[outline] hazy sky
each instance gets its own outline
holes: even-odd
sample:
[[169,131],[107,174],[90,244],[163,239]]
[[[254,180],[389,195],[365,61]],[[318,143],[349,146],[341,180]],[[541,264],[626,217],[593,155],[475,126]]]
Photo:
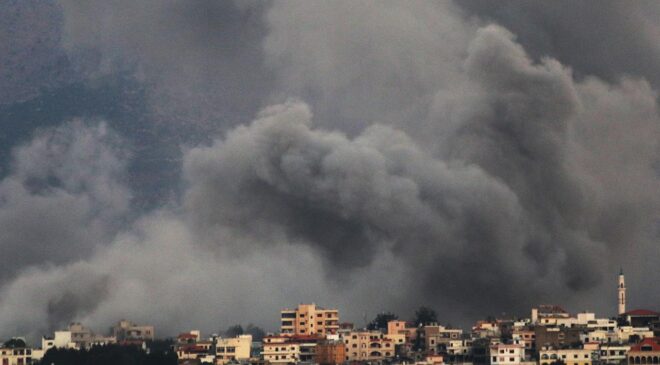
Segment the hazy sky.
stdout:
[[79,319],[100,333],[120,318],[154,324],[160,337],[197,327],[208,334],[236,323],[253,323],[277,331],[280,308],[310,302],[339,309],[342,319],[361,325],[380,311],[392,311],[407,319],[420,304],[436,309],[442,322],[464,326],[488,315],[527,315],[531,305],[557,303],[573,312],[591,310],[610,317],[616,310],[616,276],[621,266],[627,274],[630,307],[660,308],[660,244],[660,4],[656,1],[434,1],[311,1],[11,0],[0,2],[0,269],[0,336],[37,336]]

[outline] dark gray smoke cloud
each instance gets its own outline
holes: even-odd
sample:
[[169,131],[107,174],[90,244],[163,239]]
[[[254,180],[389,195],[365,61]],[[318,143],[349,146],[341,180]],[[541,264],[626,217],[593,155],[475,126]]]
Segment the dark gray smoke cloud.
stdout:
[[75,121],[60,127],[38,132],[30,143],[16,148],[13,153],[13,162],[8,175],[0,181],[0,244],[3,248],[0,276],[3,280],[9,279],[28,266],[38,264],[60,264],[85,258],[92,254],[98,246],[109,240],[129,212],[131,193],[124,185],[126,156],[119,138],[103,124],[90,128],[80,121]]
[[[278,308],[311,301],[340,308],[343,318],[361,324],[363,315],[389,309],[405,316],[422,303],[440,310],[442,320],[463,324],[482,316],[507,312],[525,314],[531,305],[554,301],[575,310],[596,310],[606,316],[614,312],[614,279],[620,265],[626,269],[632,306],[653,306],[660,298],[647,284],[660,276],[658,247],[660,127],[656,88],[657,18],[650,16],[657,8],[652,2],[619,9],[620,3],[606,3],[594,12],[580,4],[566,10],[555,4],[526,3],[516,7],[477,2],[295,2],[252,3],[147,1],[62,1],[64,45],[68,55],[99,53],[100,66],[91,77],[129,71],[144,87],[149,116],[135,119],[135,129],[162,125],[160,145],[181,144],[180,175],[169,173],[173,162],[162,167],[182,190],[150,212],[137,211],[130,203],[136,194],[126,172],[136,155],[124,153],[129,136],[118,136],[103,123],[75,122],[42,130],[12,153],[12,164],[0,183],[0,245],[9,249],[0,277],[0,326],[3,335],[38,334],[75,319],[101,330],[121,317],[156,324],[163,335],[197,327],[210,333],[235,322],[255,322],[276,330]],[[609,38],[623,45],[610,53],[601,45]],[[639,56],[627,61],[625,51]]]
[[658,42],[660,35],[660,26],[657,21],[660,11],[660,4],[653,0],[630,3],[612,0],[600,1],[597,6],[590,2],[555,1],[551,3],[540,1],[529,1],[522,3],[511,1],[492,2],[481,0],[467,0],[456,3],[466,11],[489,21],[495,21],[515,33],[523,46],[535,57],[551,56],[574,68],[582,75],[595,75],[610,81],[615,81],[623,75],[631,75],[645,78],[657,86],[660,81],[660,46]]
[[64,17],[63,42],[69,50],[79,52],[86,49],[98,50],[102,64],[97,72],[104,73],[129,69],[149,87],[148,104],[157,122],[185,128],[188,138],[234,124],[238,121],[248,120],[268,89],[270,75],[262,69],[263,58],[260,40],[265,31],[261,16],[266,3],[204,0],[193,2],[147,0],[138,2],[122,0],[82,2],[75,0],[64,0],[57,2],[62,6]]

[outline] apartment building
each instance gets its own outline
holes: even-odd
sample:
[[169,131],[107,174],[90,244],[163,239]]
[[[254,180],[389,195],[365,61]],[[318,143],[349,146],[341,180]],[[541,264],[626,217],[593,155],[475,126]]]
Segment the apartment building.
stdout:
[[252,335],[239,335],[238,337],[232,338],[224,338],[216,337],[212,338],[213,345],[215,348],[215,364],[224,364],[230,361],[237,360],[246,360],[250,358],[252,342]]
[[624,364],[626,361],[626,357],[631,347],[629,345],[609,344],[601,344],[599,347],[599,359],[601,364]]
[[285,335],[318,335],[336,334],[339,327],[339,314],[337,309],[327,309],[318,307],[314,304],[301,304],[295,309],[285,309],[281,311],[281,333]]
[[559,362],[566,365],[592,365],[592,350],[588,349],[565,349],[543,348],[539,352],[539,365],[551,365]]
[[322,365],[336,365],[343,364],[346,360],[346,348],[343,342],[339,340],[334,340],[332,341],[323,341],[317,344],[316,348],[316,352],[315,363]]
[[548,325],[552,326],[556,325],[565,321],[569,321],[570,315],[568,312],[561,307],[557,305],[541,305],[536,308],[532,308],[531,315],[531,323],[539,325]]
[[155,335],[154,332],[154,326],[148,325],[137,325],[131,321],[125,320],[121,320],[114,326],[111,329],[112,336],[114,336],[118,341],[131,340],[153,340]]
[[446,344],[453,340],[461,339],[463,333],[462,329],[450,329],[443,326],[437,325],[429,325],[423,327],[422,335],[423,333],[426,349],[432,353],[437,353],[438,345],[442,344]]
[[476,322],[472,329],[472,336],[476,338],[481,338],[498,337],[502,334],[501,332],[500,323],[496,321],[485,321],[481,320]]
[[581,328],[565,327],[559,327],[537,326],[534,328],[535,334],[535,340],[537,348],[546,347],[561,348],[581,343]]
[[0,348],[0,364],[5,365],[31,365],[33,360],[32,355],[32,348]]
[[395,356],[395,343],[385,335],[379,331],[352,331],[339,334],[346,348],[346,361],[376,361]]
[[323,338],[313,335],[303,336],[268,336],[263,339],[263,345],[262,356],[264,360],[272,364],[283,364],[303,362],[309,362],[313,361],[316,355],[316,349],[317,343]]
[[533,330],[521,328],[513,329],[512,338],[513,343],[520,344],[524,347],[527,355],[530,355],[535,352],[536,348],[536,335]]
[[387,329],[387,333],[385,337],[391,339],[395,345],[400,345],[409,344],[413,342],[417,335],[417,329],[412,323],[404,321],[398,320],[392,320],[388,322]]
[[69,331],[55,331],[53,336],[43,336],[41,342],[43,351],[47,351],[52,348],[67,349],[75,349],[78,345],[72,341],[72,333]]
[[519,344],[498,344],[490,347],[490,361],[491,365],[518,365],[522,364],[525,360],[525,350],[523,346]]

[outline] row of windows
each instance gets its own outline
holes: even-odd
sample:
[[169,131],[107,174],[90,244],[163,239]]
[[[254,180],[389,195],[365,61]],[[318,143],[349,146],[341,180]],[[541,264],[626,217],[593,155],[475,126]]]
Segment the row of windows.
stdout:
[[[506,362],[507,360],[507,358],[505,357],[499,357],[499,362]],[[513,357],[509,357],[508,360],[509,362],[513,362],[517,360]],[[498,362],[498,358],[495,356],[492,357],[492,362]]]
[[31,349],[16,349],[12,350],[4,350],[0,353],[3,355],[31,355]]
[[[379,352],[374,352],[376,351],[369,353],[369,356],[374,357],[380,357],[384,355]],[[363,358],[368,356],[366,352],[361,352],[359,356]],[[392,353],[390,352],[385,352],[384,356],[387,357],[393,356],[392,355]],[[353,358],[357,358],[358,357],[358,353],[357,352],[353,352],[352,355]],[[346,359],[347,360],[351,359],[347,356]]]
[[235,347],[217,347],[217,352],[221,353],[230,352],[235,352]]
[[[514,352],[514,351],[515,350],[511,349],[507,351],[511,354],[515,353]],[[505,352],[505,350],[501,349],[499,351],[500,354],[504,354]]]
[[[378,343],[373,343],[369,346],[373,348],[381,347],[381,345]],[[387,342],[382,346],[386,347],[391,347],[391,343]],[[365,348],[367,347],[365,343],[360,344],[360,348]],[[357,348],[357,344],[353,343],[352,346],[352,348]],[[348,341],[346,341],[346,344],[348,344]]]
[[[556,359],[559,357],[561,357],[563,359],[567,359],[567,355],[563,354],[563,355],[552,354],[548,356],[547,354],[544,354],[540,357],[543,359]],[[585,354],[584,353],[583,358],[587,359],[590,357],[589,354]],[[573,354],[573,359],[577,359],[579,358],[578,354]]]
[[[18,358],[17,360],[17,364],[20,365],[26,365],[31,363],[31,358],[29,357],[25,358]],[[2,365],[9,365],[9,359],[7,358],[3,358],[2,361]]]

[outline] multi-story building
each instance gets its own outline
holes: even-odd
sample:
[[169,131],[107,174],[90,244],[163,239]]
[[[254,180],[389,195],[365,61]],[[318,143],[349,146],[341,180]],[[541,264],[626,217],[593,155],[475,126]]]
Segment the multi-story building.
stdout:
[[566,320],[570,318],[570,314],[561,307],[557,305],[541,305],[536,308],[532,308],[531,315],[531,320],[532,324],[543,325],[556,325],[560,322]]
[[155,335],[154,332],[154,326],[148,325],[137,325],[130,321],[126,320],[120,320],[116,325],[111,328],[111,332],[114,337],[119,341],[130,340],[153,340]]
[[177,338],[177,342],[175,348],[177,356],[180,361],[193,360],[205,363],[212,363],[215,365],[223,365],[231,361],[236,361],[247,360],[251,357],[252,335],[243,335],[233,338],[224,338],[214,335],[208,340],[200,341],[200,332],[195,330],[185,333],[181,333]]
[[263,339],[263,345],[262,356],[264,360],[273,364],[283,364],[303,362],[309,362],[313,361],[316,355],[316,349],[317,343],[323,338],[313,335],[301,336],[268,336]]
[[54,336],[50,337],[46,336],[42,337],[42,348],[45,352],[52,348],[69,349],[73,349],[77,347],[76,343],[72,341],[72,333],[69,331],[55,331]]
[[346,348],[344,342],[337,340],[331,341],[323,341],[317,344],[316,349],[316,356],[314,362],[320,365],[336,365],[343,364],[346,360]]
[[654,311],[643,309],[637,309],[630,311],[626,312],[619,315],[620,320],[628,324],[633,327],[639,327],[652,328],[654,323],[660,322],[660,313]]
[[537,326],[535,328],[535,340],[537,348],[544,347],[563,348],[563,347],[575,345],[581,343],[581,337],[580,339],[581,332],[580,328],[566,327],[559,327]]
[[523,346],[518,344],[498,344],[490,347],[490,365],[518,365],[522,364],[525,360],[525,350]]
[[346,361],[376,361],[395,356],[395,343],[385,335],[379,331],[353,331],[341,333],[341,339],[344,343],[346,348]]
[[472,363],[473,345],[472,339],[459,339],[448,341],[437,346],[435,354],[442,356],[443,362],[453,364],[457,364]]
[[387,329],[387,337],[394,341],[398,346],[407,342],[411,342],[416,336],[417,332],[417,328],[413,324],[409,322],[398,320],[392,320],[388,322]]
[[215,348],[215,364],[224,364],[230,361],[237,360],[246,360],[250,358],[252,342],[252,335],[239,335],[238,337],[232,338],[227,338],[213,337],[212,340],[213,345],[212,349]]
[[522,345],[525,349],[525,353],[527,358],[531,357],[531,356],[536,350],[536,336],[535,332],[529,329],[523,328],[517,328],[513,330],[512,337],[512,341],[513,343]]
[[93,346],[102,346],[110,344],[116,343],[116,337],[112,336],[106,336],[98,335],[94,334],[91,330],[87,328],[80,323],[74,322],[69,325],[68,330],[71,334],[71,342],[76,343],[76,348],[80,349],[89,348]]
[[17,348],[8,348],[2,347],[0,350],[0,364],[5,365],[28,365],[32,364],[32,349],[23,347]]
[[586,349],[564,349],[542,348],[539,352],[539,365],[550,365],[558,363],[561,363],[565,365],[592,365],[592,350]]
[[423,327],[423,333],[426,349],[431,353],[437,353],[438,345],[442,344],[446,344],[450,341],[460,339],[462,335],[463,331],[460,329],[450,329],[443,326],[437,325],[428,325]]
[[335,334],[339,328],[339,314],[337,309],[326,309],[318,307],[314,304],[301,304],[295,309],[286,309],[281,311],[281,333],[285,335],[313,335],[318,334],[320,335]]
[[655,337],[653,338],[645,338],[639,343],[630,347],[628,354],[628,365],[637,364],[660,364],[660,338]]
[[476,322],[472,329],[472,336],[477,338],[481,338],[498,337],[501,335],[501,330],[498,321],[485,321],[481,320]]
[[180,333],[177,337],[177,343],[180,344],[190,344],[198,342],[201,340],[201,332],[198,330],[191,330],[191,331]]
[[601,364],[612,364],[616,365],[621,364],[625,364],[627,355],[630,349],[630,345],[606,344],[601,344],[599,347],[599,359]]

